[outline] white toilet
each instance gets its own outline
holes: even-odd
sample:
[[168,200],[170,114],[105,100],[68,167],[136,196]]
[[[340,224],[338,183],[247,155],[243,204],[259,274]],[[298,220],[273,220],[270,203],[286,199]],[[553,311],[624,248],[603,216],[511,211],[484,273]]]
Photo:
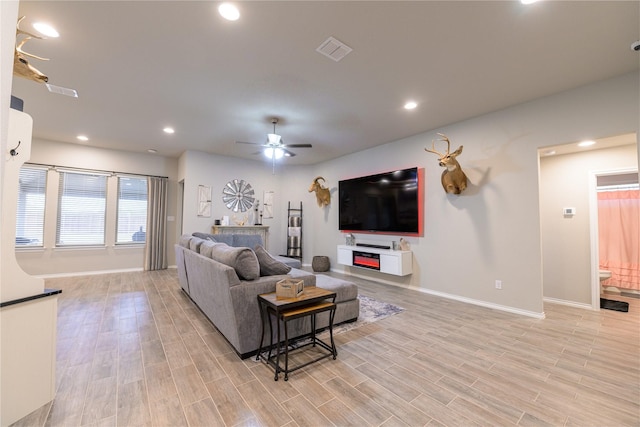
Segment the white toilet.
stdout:
[[[605,270],[599,270],[599,277],[600,285],[601,289],[600,292],[603,293],[607,290],[607,286],[604,282],[610,278],[612,277],[611,271]],[[616,288],[611,288],[614,289]]]
[[610,278],[611,278],[611,271],[605,270],[599,270],[599,278],[600,282],[602,282]]

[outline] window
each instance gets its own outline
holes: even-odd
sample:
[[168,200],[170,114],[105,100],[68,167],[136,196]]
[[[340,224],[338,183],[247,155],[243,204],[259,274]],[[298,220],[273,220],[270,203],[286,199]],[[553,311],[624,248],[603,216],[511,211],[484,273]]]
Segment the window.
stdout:
[[60,171],[59,195],[56,242],[57,246],[80,245],[105,245],[105,223],[107,176],[94,173],[84,173]]
[[19,182],[18,199],[16,223],[16,235],[15,244],[18,247],[31,246],[43,246],[44,212],[45,214],[45,194],[47,173],[46,169],[30,167],[22,167],[19,176]]
[[147,179],[134,177],[118,176],[117,226],[116,244],[144,244],[146,240],[147,198]]

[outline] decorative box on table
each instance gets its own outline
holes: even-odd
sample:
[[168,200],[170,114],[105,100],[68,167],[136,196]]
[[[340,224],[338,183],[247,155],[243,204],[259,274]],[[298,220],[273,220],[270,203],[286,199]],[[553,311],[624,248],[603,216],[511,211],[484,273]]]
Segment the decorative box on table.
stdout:
[[279,298],[294,298],[299,297],[303,293],[304,289],[304,283],[302,280],[284,279],[276,282],[276,296]]

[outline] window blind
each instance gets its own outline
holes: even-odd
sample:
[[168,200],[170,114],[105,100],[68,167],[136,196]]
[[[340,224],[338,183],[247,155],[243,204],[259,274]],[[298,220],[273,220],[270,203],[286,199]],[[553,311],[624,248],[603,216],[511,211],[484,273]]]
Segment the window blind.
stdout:
[[144,244],[146,240],[147,200],[147,178],[143,178],[123,176],[118,176],[117,224],[116,241],[117,244]]
[[99,174],[59,171],[60,175],[56,241],[56,246],[79,245],[105,245],[106,192],[107,188],[107,176]]
[[43,236],[45,205],[47,173],[46,169],[22,166],[19,175],[19,184],[16,223],[16,232],[15,245],[19,247],[22,246],[43,246]]

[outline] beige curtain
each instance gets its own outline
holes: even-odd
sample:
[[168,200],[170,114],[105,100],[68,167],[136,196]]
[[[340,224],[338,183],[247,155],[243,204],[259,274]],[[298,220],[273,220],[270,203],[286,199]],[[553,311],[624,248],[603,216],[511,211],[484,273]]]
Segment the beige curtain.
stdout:
[[159,270],[167,268],[166,237],[167,233],[166,228],[167,199],[168,185],[168,179],[161,177],[148,177],[148,198],[147,221],[147,235],[144,262],[144,270]]

